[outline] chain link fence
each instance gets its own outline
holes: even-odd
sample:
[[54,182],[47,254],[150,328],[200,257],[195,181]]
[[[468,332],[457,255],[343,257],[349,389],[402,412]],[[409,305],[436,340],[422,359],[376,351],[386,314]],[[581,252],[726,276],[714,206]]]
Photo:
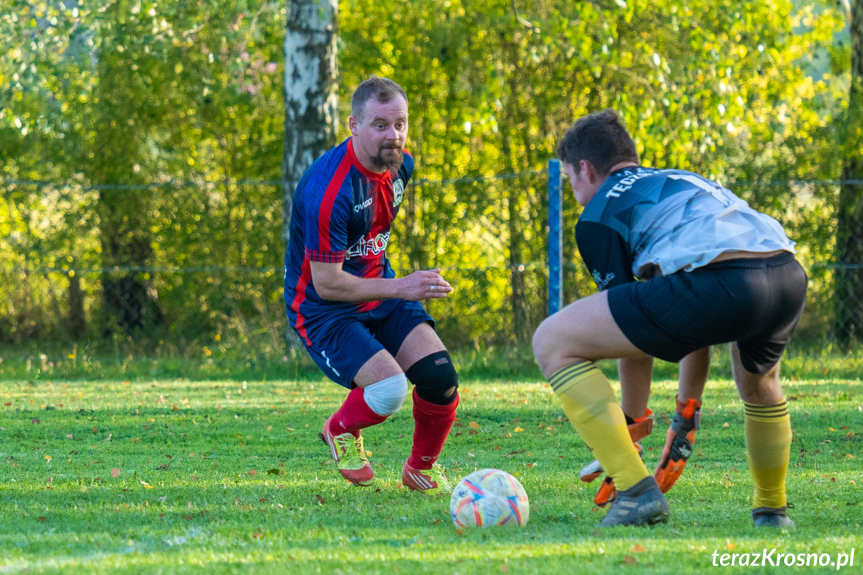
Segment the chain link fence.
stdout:
[[[0,183],[0,286],[5,296],[0,303],[0,342],[8,358],[60,349],[70,360],[83,352],[129,356],[228,356],[280,360],[286,352],[284,305],[283,301],[282,184],[276,181],[213,181],[95,186],[7,180]],[[529,348],[532,334],[548,310],[548,171],[442,181],[416,181],[408,187],[388,250],[398,274],[437,267],[456,290],[448,299],[427,302],[443,339],[452,349]],[[812,213],[774,214],[787,225],[811,280],[808,304],[793,345],[802,350],[845,350],[858,344],[863,317],[863,262],[839,261],[836,250],[834,214],[830,210],[830,185],[837,195],[841,183],[829,182],[820,188],[827,201],[811,205]],[[578,256],[573,230],[580,208],[564,189],[563,268],[564,303],[591,294],[596,290]],[[748,199],[757,205],[758,194],[750,191]]]

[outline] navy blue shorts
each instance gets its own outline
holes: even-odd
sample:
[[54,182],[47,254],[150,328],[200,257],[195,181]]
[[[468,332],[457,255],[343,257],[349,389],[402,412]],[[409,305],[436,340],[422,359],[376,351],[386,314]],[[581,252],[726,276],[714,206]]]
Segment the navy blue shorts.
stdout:
[[385,311],[376,308],[370,312],[350,315],[341,314],[330,317],[316,317],[312,325],[307,324],[307,335],[312,344],[306,345],[306,349],[314,361],[330,379],[349,389],[355,388],[354,379],[361,366],[383,349],[395,356],[407,336],[417,325],[428,323],[434,328],[434,321],[419,302],[398,299],[381,302]]
[[707,346],[731,342],[738,344],[744,369],[751,373],[765,373],[778,362],[802,314],[808,283],[806,273],[790,252],[766,258],[726,260],[687,272],[682,271],[643,282],[634,282],[614,287],[608,291],[608,301],[613,318],[626,337],[643,352],[667,361],[677,362],[690,353]]

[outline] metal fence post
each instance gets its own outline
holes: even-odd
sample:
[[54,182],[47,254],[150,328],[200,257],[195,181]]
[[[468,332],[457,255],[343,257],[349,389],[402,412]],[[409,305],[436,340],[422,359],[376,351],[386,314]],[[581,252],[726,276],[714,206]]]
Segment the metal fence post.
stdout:
[[548,165],[548,220],[549,224],[548,233],[548,315],[552,315],[562,307],[563,295],[563,275],[562,254],[563,250],[562,219],[562,196],[561,192],[562,184],[560,164],[559,160],[551,159]]

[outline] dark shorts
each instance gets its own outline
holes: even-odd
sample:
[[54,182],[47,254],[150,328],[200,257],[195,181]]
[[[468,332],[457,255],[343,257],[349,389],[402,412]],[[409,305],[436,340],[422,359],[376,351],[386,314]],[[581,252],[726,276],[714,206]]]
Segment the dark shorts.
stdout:
[[383,350],[395,356],[407,336],[417,325],[428,323],[434,328],[434,321],[419,302],[403,300],[386,300],[388,311],[383,317],[380,313],[365,313],[350,315],[334,315],[330,317],[316,317],[312,327],[307,327],[308,337],[312,345],[306,345],[306,349],[314,361],[330,379],[349,389],[354,387],[354,378],[361,367],[373,356]]
[[707,346],[730,342],[738,343],[743,366],[749,373],[765,373],[778,362],[802,314],[808,283],[806,273],[791,253],[786,252],[772,257],[759,259],[735,259],[707,265],[689,272],[679,272],[638,283],[634,282],[612,288],[608,292],[608,300],[612,316],[623,333],[640,350],[666,361],[677,362],[690,353]]

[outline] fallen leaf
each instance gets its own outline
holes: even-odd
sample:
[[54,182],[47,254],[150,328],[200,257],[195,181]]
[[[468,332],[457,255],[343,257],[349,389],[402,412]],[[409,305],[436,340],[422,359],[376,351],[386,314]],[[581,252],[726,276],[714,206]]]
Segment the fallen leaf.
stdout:
[[479,427],[481,426],[477,423],[475,422],[471,422],[468,424],[470,428],[477,429],[481,428]]
[[118,477],[122,472],[121,469],[117,468],[112,468],[111,471],[111,476],[114,478]]
[[325,500],[321,495],[317,494],[315,496],[317,500],[320,504],[324,504],[325,502]]
[[524,430],[523,428],[519,426],[514,429],[514,432],[523,432]]
[[257,471],[255,470],[251,470],[247,473],[251,476],[255,476],[257,475]]
[[179,409],[177,405],[176,404],[172,404],[172,411],[175,412],[179,411]]
[[728,422],[724,422],[726,423],[723,423],[722,427],[725,428],[731,427],[730,426]]
[[630,555],[626,555],[624,558],[623,563],[627,565],[636,565],[637,563],[636,559]]
[[38,519],[38,521],[43,522],[47,521],[47,518],[43,516],[39,516]]
[[632,550],[634,552],[644,552],[645,550],[645,548],[639,544],[638,544],[634,546]]
[[40,419],[36,418],[35,418],[31,420],[32,424],[40,424]]

